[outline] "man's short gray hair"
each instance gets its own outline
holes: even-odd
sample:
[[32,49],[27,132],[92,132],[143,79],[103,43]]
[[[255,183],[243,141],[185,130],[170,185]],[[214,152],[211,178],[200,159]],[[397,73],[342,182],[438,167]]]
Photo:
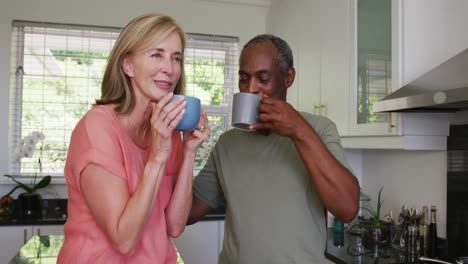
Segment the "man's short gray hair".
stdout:
[[289,68],[293,67],[293,55],[289,45],[282,39],[276,36],[269,34],[262,34],[256,36],[249,41],[244,45],[241,54],[241,56],[244,51],[247,48],[252,44],[267,41],[271,41],[277,49],[278,53],[279,68],[282,73],[286,73],[289,69]]

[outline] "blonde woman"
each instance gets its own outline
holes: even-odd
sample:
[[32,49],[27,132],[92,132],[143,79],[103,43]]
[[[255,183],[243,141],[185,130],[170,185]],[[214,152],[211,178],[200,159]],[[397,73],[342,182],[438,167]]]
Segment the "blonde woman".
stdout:
[[192,171],[197,149],[209,136],[210,130],[206,114],[202,113],[196,131],[180,133],[174,130],[182,117],[186,102],[180,98],[169,102],[173,95],[183,93],[184,87],[184,73],[183,54],[185,46],[184,32],[171,17],[158,14],[146,14],[132,20],[121,33],[111,53],[103,79],[101,97],[90,111],[84,115],[74,130],[71,139],[65,170],[68,189],[68,209],[69,217],[65,226],[65,241],[58,258],[58,263],[176,263],[176,251],[169,237],[177,237],[183,232],[192,203]]

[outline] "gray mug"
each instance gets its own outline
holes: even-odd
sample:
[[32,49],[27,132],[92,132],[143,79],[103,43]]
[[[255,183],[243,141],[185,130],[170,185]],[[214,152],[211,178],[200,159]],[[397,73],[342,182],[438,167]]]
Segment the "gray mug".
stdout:
[[252,130],[248,127],[258,122],[258,108],[262,99],[261,97],[255,94],[251,93],[236,93],[233,98],[232,121],[231,123],[233,127],[243,130]]

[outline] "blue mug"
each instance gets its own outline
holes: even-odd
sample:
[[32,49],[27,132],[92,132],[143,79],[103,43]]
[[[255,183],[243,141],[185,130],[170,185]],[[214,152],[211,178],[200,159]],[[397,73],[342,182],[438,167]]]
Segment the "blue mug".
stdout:
[[170,101],[171,101],[182,96],[187,103],[184,109],[183,117],[178,124],[175,129],[175,130],[180,131],[192,131],[196,128],[200,118],[201,108],[201,104],[200,99],[191,96],[176,94],[174,94]]

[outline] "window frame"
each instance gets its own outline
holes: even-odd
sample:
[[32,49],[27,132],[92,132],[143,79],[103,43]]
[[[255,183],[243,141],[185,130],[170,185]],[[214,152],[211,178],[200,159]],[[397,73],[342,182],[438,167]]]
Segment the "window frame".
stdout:
[[[18,179],[30,179],[35,175],[32,173],[20,173],[21,169],[21,164],[15,161],[13,151],[23,137],[22,125],[23,107],[22,109],[23,97],[23,88],[25,37],[24,27],[50,28],[80,30],[89,30],[101,32],[109,32],[118,33],[123,29],[118,27],[109,27],[41,22],[14,20],[12,24],[12,36],[15,34],[15,30],[18,30],[17,37],[12,37],[10,51],[11,49],[10,68],[11,66],[10,79],[10,104],[8,140],[9,147],[8,158],[8,170],[9,174],[14,175]],[[238,90],[237,86],[238,52],[239,38],[235,37],[202,34],[186,33],[187,44],[186,49],[194,48],[209,49],[207,46],[203,46],[202,42],[210,41],[214,42],[219,41],[228,43],[230,45],[221,45],[226,53],[225,61],[224,74],[223,102],[219,105],[212,105],[202,104],[203,109],[210,115],[223,116],[224,120],[224,130],[230,129],[230,125],[232,98],[232,94]],[[53,183],[64,183],[64,177],[63,166],[62,171],[57,173],[44,172],[42,175],[51,175],[53,178]],[[68,149],[66,146],[65,157]],[[31,133],[34,129],[26,133]],[[65,139],[63,143],[67,142]]]

